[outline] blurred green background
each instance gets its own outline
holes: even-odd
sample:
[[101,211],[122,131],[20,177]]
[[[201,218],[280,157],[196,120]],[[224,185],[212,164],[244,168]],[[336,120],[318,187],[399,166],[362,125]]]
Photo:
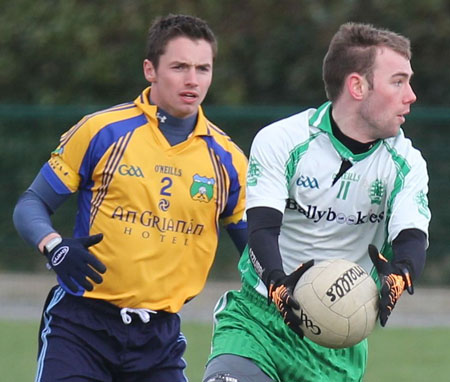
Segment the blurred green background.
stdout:
[[[450,141],[450,3],[445,0],[390,0],[282,0],[213,1],[209,0],[151,0],[68,0],[57,2],[49,0],[18,0],[11,2],[0,0],[0,135],[2,144],[0,154],[0,271],[44,271],[44,261],[16,235],[11,219],[14,204],[58,143],[59,136],[85,114],[108,106],[133,100],[147,84],[142,75],[142,62],[145,52],[146,32],[154,17],[171,13],[186,13],[205,18],[216,33],[219,43],[219,53],[215,64],[213,84],[204,105],[208,117],[228,133],[247,153],[255,133],[266,124],[311,106],[319,106],[325,99],[321,76],[321,64],[330,39],[341,23],[348,21],[367,22],[396,31],[411,38],[413,53],[412,65],[415,73],[412,84],[419,98],[404,126],[406,134],[422,152],[427,161],[430,174],[430,204],[433,214],[430,230],[430,243],[428,262],[421,283],[427,285],[450,284],[450,236],[447,232],[450,225],[450,162],[448,158],[448,145]],[[236,278],[237,255],[225,234],[220,242],[219,253],[211,276],[217,278]],[[55,225],[64,233],[71,234],[75,197],[54,218]]]

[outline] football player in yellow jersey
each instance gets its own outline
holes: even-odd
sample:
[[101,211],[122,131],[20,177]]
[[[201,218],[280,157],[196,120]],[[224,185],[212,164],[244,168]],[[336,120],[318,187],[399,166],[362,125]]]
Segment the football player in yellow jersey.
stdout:
[[[156,20],[149,30],[147,55],[143,63],[144,76],[151,85],[133,101],[86,116],[61,137],[60,142],[31,185],[17,202],[13,217],[16,228],[23,238],[47,257],[49,266],[56,272],[58,283],[49,293],[42,316],[36,381],[117,381],[186,382],[184,354],[186,341],[180,330],[179,310],[202,290],[216,252],[220,224],[226,227],[239,251],[243,251],[247,238],[246,224],[242,220],[245,202],[246,157],[224,132],[207,120],[200,106],[210,86],[217,46],[214,34],[203,20],[186,15],[170,15]],[[62,237],[52,225],[50,216],[75,191],[78,195],[78,207],[73,237]]]

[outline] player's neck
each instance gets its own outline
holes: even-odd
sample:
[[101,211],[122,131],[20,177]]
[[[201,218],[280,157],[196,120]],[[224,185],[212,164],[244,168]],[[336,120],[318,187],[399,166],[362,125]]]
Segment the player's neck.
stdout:
[[163,134],[171,146],[178,144],[187,140],[190,135],[194,129],[197,121],[198,114],[185,118],[180,118],[174,117],[162,109],[158,107],[156,116],[159,122],[158,126],[160,130]]
[[[356,150],[362,152],[368,151],[364,148],[367,144],[369,148],[378,140],[368,136],[365,129],[360,126],[357,121],[357,113],[352,113],[351,110],[343,110],[343,104],[337,107],[333,104],[330,115],[330,119],[332,123],[333,133],[339,140],[355,154],[357,153],[352,150],[352,146]],[[336,129],[337,133],[334,133]]]
[[333,135],[345,146],[354,154],[360,154],[368,151],[376,142],[377,140],[364,143],[358,141],[344,134],[337,124],[331,115],[330,119]]
[[175,128],[192,130],[195,126],[197,119],[198,113],[195,114],[186,118],[178,118],[173,116],[158,106],[158,108],[156,116],[159,122],[160,128],[162,125],[169,126]]

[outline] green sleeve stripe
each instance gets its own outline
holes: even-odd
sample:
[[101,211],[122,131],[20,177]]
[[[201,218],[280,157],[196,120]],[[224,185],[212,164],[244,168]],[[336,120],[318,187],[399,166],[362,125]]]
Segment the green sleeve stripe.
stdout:
[[392,213],[393,204],[396,197],[404,187],[406,175],[410,172],[411,168],[406,159],[398,154],[396,150],[392,148],[385,140],[384,145],[386,149],[390,154],[396,168],[397,174],[394,183],[394,187],[388,201],[387,206],[387,221],[388,221]]
[[285,175],[286,177],[286,185],[289,190],[290,182],[294,175],[296,171],[297,166],[302,157],[308,149],[310,142],[314,140],[318,135],[323,132],[317,132],[309,137],[309,139],[305,141],[294,147],[291,151],[288,159],[286,163]]

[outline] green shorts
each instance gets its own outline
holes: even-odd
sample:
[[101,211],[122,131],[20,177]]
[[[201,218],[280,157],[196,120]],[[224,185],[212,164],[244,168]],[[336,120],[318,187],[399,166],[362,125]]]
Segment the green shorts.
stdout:
[[252,359],[265,373],[277,382],[352,382],[361,381],[366,367],[368,348],[366,340],[350,348],[338,349],[330,349],[316,344],[306,338],[302,340],[290,329],[284,323],[274,304],[267,305],[267,300],[244,282],[241,291],[229,291],[222,296],[215,308],[215,320],[211,354],[209,360],[221,354],[234,354]]

